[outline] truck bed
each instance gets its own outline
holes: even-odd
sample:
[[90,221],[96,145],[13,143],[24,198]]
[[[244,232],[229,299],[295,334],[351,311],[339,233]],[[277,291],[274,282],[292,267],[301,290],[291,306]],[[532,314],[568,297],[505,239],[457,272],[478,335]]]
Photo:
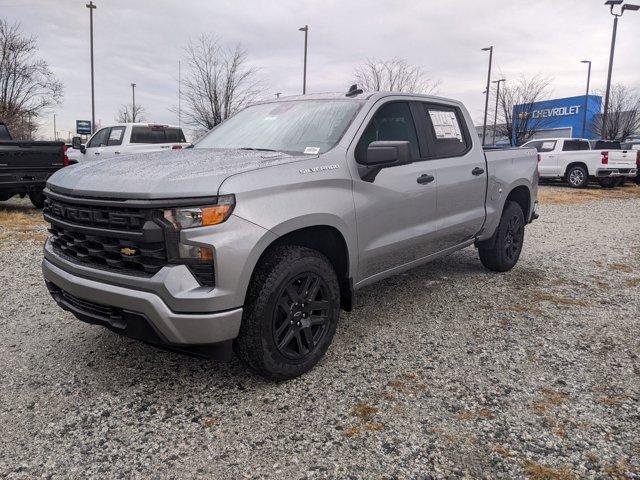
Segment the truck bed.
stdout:
[[19,141],[9,140],[0,142],[0,199],[18,193],[26,193],[30,191],[43,189],[46,181],[54,172],[65,166],[65,146],[63,142],[41,141]]

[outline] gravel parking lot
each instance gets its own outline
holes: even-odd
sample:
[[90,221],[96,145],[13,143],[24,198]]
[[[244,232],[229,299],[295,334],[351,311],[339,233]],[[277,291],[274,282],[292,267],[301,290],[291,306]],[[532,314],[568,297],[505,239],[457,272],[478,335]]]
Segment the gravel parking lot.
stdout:
[[484,271],[473,248],[362,290],[353,313],[342,315],[336,338],[323,363],[300,379],[276,384],[260,380],[236,361],[220,363],[162,351],[80,322],[55,306],[46,291],[40,273],[41,245],[45,227],[25,201],[11,201],[0,213],[0,426],[0,478],[126,477],[187,478],[522,478],[543,479],[596,478],[640,478],[640,186],[608,191],[596,188],[578,192],[561,187],[543,186],[541,218],[527,229],[524,252],[517,267],[506,275]]

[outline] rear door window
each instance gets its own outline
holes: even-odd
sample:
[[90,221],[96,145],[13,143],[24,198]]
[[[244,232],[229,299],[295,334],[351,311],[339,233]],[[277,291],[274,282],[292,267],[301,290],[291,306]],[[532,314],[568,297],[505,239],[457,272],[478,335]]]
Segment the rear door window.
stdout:
[[160,125],[151,125],[147,126],[133,126],[130,143],[154,144],[169,143],[184,143],[186,142],[183,131],[178,128],[167,127]]
[[578,140],[564,140],[562,151],[573,151],[590,150],[590,146],[588,141]]
[[118,146],[122,144],[123,137],[125,129],[125,127],[112,127],[108,139],[108,146]]
[[462,156],[471,148],[471,141],[463,118],[458,108],[443,105],[425,104],[423,102],[422,107],[426,115],[427,140],[429,144],[429,158],[436,158]]

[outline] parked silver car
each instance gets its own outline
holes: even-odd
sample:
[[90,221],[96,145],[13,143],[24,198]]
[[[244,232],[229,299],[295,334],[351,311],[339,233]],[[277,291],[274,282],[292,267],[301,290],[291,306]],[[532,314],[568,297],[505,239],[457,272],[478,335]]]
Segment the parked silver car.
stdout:
[[43,273],[54,300],[81,319],[148,342],[182,350],[200,351],[213,345],[226,352],[233,348],[246,363],[265,376],[277,379],[296,377],[311,368],[324,356],[336,329],[340,308],[351,310],[356,289],[474,244],[478,248],[481,262],[492,271],[507,271],[515,265],[522,249],[525,225],[536,218],[538,172],[535,149],[482,150],[469,114],[459,101],[430,96],[388,93],[363,93],[354,87],[346,94],[306,95],[251,105],[214,129],[188,150],[128,156],[117,161],[99,161],[63,169],[49,179],[44,214],[52,233],[44,248]]

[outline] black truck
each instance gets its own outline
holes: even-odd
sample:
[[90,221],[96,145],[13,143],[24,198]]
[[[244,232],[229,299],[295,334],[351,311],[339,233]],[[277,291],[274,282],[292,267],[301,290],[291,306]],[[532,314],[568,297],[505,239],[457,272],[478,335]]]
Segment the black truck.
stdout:
[[27,141],[13,140],[5,123],[0,123],[0,201],[5,201],[18,194],[22,198],[28,195],[35,208],[43,208],[44,198],[42,191],[45,187],[46,181],[54,172],[70,164],[66,152],[67,146],[63,142],[47,141]]

